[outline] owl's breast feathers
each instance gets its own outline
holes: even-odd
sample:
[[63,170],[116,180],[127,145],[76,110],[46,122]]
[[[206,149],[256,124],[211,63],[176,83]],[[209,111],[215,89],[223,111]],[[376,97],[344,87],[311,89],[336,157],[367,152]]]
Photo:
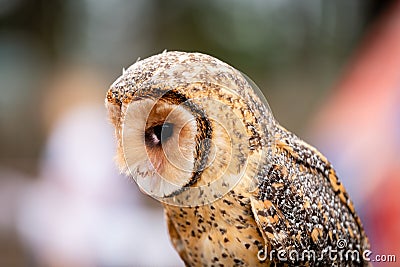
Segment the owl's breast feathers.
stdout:
[[[362,252],[369,248],[369,243],[352,203],[330,164],[324,156],[315,149],[281,127],[277,126],[274,156],[270,164],[258,173],[259,185],[256,191],[251,193],[242,190],[247,186],[239,185],[221,199],[209,205],[193,208],[185,208],[165,206],[172,241],[186,265],[195,266],[207,263],[241,266],[264,266],[274,262],[279,262],[292,266],[308,265],[315,266],[327,266],[336,263],[340,266],[366,266],[362,259]],[[278,251],[285,251],[282,255],[287,257],[283,263],[278,257]],[[351,258],[353,253],[359,254],[358,260]],[[259,260],[258,256],[263,256],[265,261]]]

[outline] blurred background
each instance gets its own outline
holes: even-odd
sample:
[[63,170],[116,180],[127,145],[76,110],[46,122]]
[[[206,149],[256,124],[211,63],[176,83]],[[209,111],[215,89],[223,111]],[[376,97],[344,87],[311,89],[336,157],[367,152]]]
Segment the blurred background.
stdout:
[[219,58],[250,76],[264,92],[277,120],[284,126],[321,150],[332,162],[353,200],[371,241],[373,254],[395,255],[400,262],[400,154],[400,1],[364,0],[346,1],[299,0],[241,1],[237,0],[173,1],[153,0],[81,0],[0,0],[0,266],[182,266],[181,262],[169,243],[162,210],[158,203],[140,193],[134,183],[119,175],[113,163],[114,147],[112,133],[103,104],[105,94],[110,84],[139,57],[144,58],[167,49],[204,52]]

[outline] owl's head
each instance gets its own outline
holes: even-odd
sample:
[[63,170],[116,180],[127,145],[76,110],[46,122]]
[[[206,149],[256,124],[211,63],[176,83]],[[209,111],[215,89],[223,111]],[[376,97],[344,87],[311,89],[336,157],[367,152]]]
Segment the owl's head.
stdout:
[[198,53],[164,52],[137,62],[128,68],[113,84],[107,93],[106,104],[112,122],[116,128],[117,148],[117,162],[122,172],[133,177],[143,191],[153,197],[169,204],[191,206],[206,204],[221,197],[228,192],[244,177],[253,180],[259,165],[264,164],[267,157],[271,153],[274,120],[266,102],[261,93],[243,74],[230,66],[210,56]]

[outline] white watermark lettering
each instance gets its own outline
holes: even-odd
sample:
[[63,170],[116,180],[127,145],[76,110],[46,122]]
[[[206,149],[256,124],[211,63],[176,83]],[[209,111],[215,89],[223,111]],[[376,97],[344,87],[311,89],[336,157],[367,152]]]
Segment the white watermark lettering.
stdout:
[[330,246],[326,248],[319,252],[312,250],[283,250],[285,249],[277,250],[272,249],[269,252],[267,248],[259,250],[257,256],[260,261],[271,260],[269,261],[277,260],[284,262],[290,261],[291,262],[303,262],[307,261],[312,262],[323,262],[324,260],[335,261],[344,261],[359,262],[363,261],[368,262],[396,262],[396,255],[392,254],[375,254],[370,250],[365,250],[361,252],[357,250],[353,249],[347,249],[347,241],[343,239],[339,239],[334,248]]

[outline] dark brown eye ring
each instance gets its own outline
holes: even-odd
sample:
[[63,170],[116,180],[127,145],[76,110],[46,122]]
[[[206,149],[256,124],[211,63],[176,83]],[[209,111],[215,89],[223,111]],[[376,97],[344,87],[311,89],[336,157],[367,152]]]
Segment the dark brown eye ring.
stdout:
[[145,135],[145,142],[147,146],[151,147],[158,146],[162,144],[168,140],[173,134],[174,124],[170,123],[165,122],[165,123],[153,126],[146,130]]

